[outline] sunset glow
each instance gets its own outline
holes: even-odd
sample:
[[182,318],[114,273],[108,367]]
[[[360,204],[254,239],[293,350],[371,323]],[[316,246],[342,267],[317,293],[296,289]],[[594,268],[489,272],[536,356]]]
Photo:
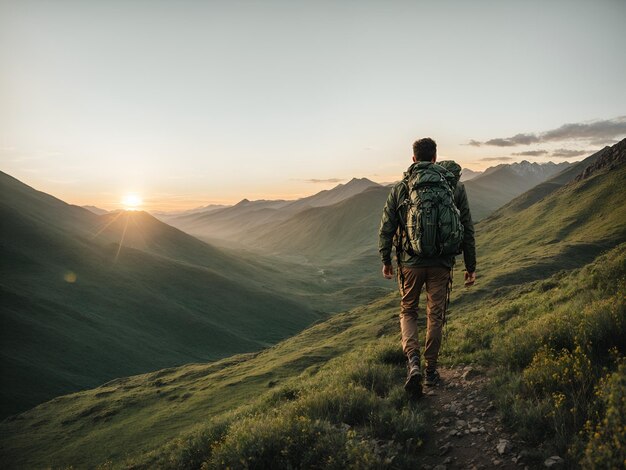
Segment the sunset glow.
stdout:
[[125,210],[139,210],[141,207],[143,202],[141,198],[137,194],[129,193],[124,196],[121,202]]

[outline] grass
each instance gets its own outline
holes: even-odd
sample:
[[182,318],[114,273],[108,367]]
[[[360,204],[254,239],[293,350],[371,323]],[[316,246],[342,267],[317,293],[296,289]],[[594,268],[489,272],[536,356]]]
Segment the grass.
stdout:
[[571,465],[577,465],[586,454],[588,463],[602,448],[589,430],[603,426],[607,409],[613,409],[613,420],[605,432],[615,434],[616,421],[623,426],[626,422],[622,420],[624,403],[614,399],[609,406],[602,404],[604,385],[619,369],[624,374],[620,364],[626,352],[624,340],[626,336],[626,244],[622,244],[583,269],[529,284],[523,290],[513,290],[508,296],[483,306],[480,316],[467,316],[464,322],[452,322],[450,329],[450,349],[447,355],[461,362],[477,362],[496,367],[492,385],[492,395],[499,404],[506,423],[523,439],[533,446],[542,445],[544,452],[565,456]]

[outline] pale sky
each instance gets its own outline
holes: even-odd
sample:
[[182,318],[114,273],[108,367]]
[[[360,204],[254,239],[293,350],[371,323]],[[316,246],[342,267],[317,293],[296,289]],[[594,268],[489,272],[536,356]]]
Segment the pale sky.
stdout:
[[439,159],[455,159],[467,168],[478,169],[507,161],[574,161],[626,135],[626,0],[584,1],[260,1],[57,1],[0,0],[0,169],[35,187],[74,204],[93,204],[108,209],[118,208],[125,194],[138,194],[147,209],[183,209],[211,203],[233,203],[243,198],[298,198],[358,176],[382,182],[396,180],[410,163],[412,141],[428,135],[438,141]]

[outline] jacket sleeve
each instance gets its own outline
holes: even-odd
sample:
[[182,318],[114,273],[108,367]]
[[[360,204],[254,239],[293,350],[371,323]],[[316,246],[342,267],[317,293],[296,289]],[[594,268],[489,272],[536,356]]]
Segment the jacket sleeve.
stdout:
[[470,210],[469,203],[464,185],[459,181],[455,193],[455,202],[460,212],[461,222],[464,228],[463,251],[464,261],[465,267],[468,272],[474,272],[476,268],[476,254],[474,228]]
[[391,264],[391,256],[394,236],[398,226],[396,187],[394,187],[390,192],[383,210],[379,231],[379,250],[382,261],[385,265]]

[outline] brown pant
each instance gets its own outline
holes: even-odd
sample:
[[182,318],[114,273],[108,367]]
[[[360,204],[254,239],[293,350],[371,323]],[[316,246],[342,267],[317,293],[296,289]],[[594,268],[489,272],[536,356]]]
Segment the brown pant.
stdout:
[[403,352],[408,356],[413,353],[419,354],[418,325],[418,307],[420,294],[424,283],[426,287],[427,303],[426,311],[427,315],[427,323],[424,356],[427,368],[436,368],[438,355],[441,346],[442,330],[447,293],[447,288],[451,273],[449,268],[443,267],[401,267],[398,274],[400,292],[402,296],[401,303],[400,322],[402,337],[402,344]]

